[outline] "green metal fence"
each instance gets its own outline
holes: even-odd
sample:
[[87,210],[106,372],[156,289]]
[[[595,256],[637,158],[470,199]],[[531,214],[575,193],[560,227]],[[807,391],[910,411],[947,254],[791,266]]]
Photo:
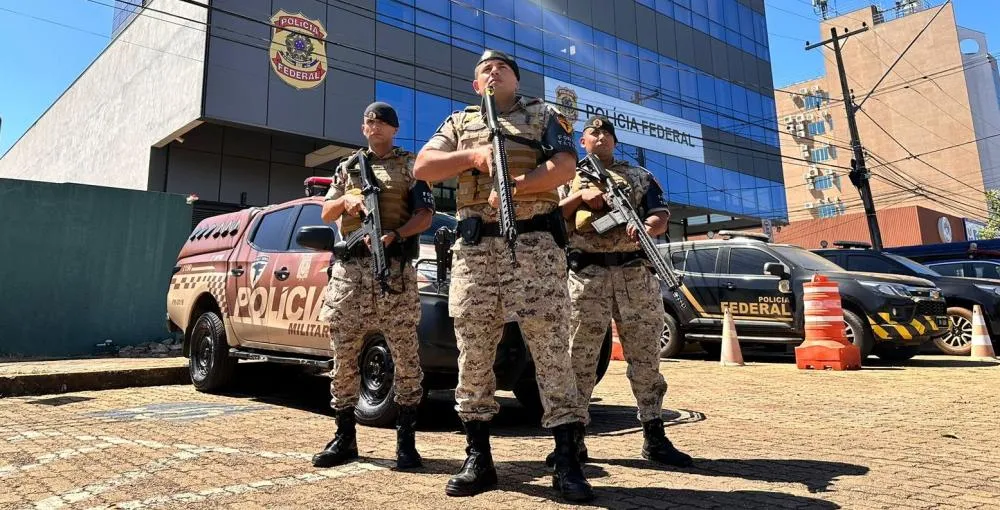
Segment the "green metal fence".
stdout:
[[176,256],[191,227],[191,208],[180,195],[73,184],[66,184],[0,179],[0,357],[62,357],[95,354],[97,344],[109,339],[119,346],[168,338],[165,325],[166,293]]

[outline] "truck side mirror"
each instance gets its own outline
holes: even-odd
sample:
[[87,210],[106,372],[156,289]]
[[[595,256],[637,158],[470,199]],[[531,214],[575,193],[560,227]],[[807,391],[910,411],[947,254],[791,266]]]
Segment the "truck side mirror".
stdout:
[[337,235],[332,227],[324,225],[319,226],[309,226],[301,227],[296,235],[296,242],[301,246],[320,251],[331,251],[337,239]]
[[783,280],[787,279],[791,276],[788,269],[783,263],[775,262],[771,262],[769,263],[765,263],[763,269],[764,274],[778,277]]

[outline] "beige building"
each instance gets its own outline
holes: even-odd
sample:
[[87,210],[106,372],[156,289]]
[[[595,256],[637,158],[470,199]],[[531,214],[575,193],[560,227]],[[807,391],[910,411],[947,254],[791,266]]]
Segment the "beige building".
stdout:
[[[996,60],[988,54],[983,34],[957,26],[952,3],[911,1],[902,3],[904,8],[883,10],[874,6],[821,21],[818,37],[829,40],[831,28],[855,30],[867,24],[869,31],[851,37],[843,48],[844,65],[856,102],[860,102],[922,29],[928,27],[864,104],[856,117],[868,167],[872,172],[871,186],[877,210],[914,205],[965,219],[972,229],[987,216],[984,189],[1000,188],[1000,136],[979,140],[1000,133],[1000,88]],[[852,154],[836,60],[832,49],[821,48],[826,61],[826,76],[784,87],[776,95],[779,128],[790,134],[781,137],[782,155],[809,161],[784,160],[784,177],[791,230],[832,229],[825,238],[838,239],[836,230],[844,228],[826,219],[863,212],[860,196],[848,178]],[[856,214],[857,221],[864,222],[864,214]]]

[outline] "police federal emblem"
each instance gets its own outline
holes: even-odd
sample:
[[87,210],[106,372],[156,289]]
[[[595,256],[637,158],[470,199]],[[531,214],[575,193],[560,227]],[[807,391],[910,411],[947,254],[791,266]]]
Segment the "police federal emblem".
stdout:
[[272,69],[281,80],[297,89],[307,89],[321,85],[328,71],[324,65],[327,60],[325,42],[327,34],[320,21],[307,18],[301,13],[292,14],[279,9],[270,20],[272,27],[272,38],[269,52]]
[[[558,86],[555,91],[557,108],[566,119],[571,126],[575,124],[579,118],[578,101],[577,93],[571,88],[564,86]],[[566,131],[573,132],[572,126]]]

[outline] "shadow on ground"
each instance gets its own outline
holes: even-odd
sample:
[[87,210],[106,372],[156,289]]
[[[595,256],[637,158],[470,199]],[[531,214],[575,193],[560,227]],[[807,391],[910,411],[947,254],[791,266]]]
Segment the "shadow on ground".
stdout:
[[[748,490],[722,491],[651,487],[629,488],[608,485],[608,472],[601,465],[589,464],[584,467],[585,474],[593,486],[597,497],[594,501],[580,505],[598,508],[676,508],[680,507],[715,508],[795,508],[802,507],[828,509],[841,508],[837,504],[819,499],[777,492]],[[551,470],[545,467],[542,462],[507,462],[495,458],[499,479],[498,489],[523,494],[530,497],[564,502],[551,486]],[[800,462],[799,466],[811,471],[818,469],[831,474],[830,481],[835,477],[860,471],[867,472],[867,468],[849,465],[833,466],[838,463],[812,462],[817,465],[831,465],[824,467],[809,466],[810,461],[753,460],[727,461],[698,460],[699,465],[706,463],[709,467],[688,468],[690,472],[698,473],[725,467],[734,462],[750,464],[743,469],[765,469],[777,468],[781,473],[796,469],[791,462]],[[425,459],[425,466],[416,472],[444,475],[455,474],[461,467],[463,462],[454,460]],[[648,469],[658,469],[642,461],[634,461],[637,468]],[[627,465],[633,461],[613,460],[605,463],[616,465]],[[782,479],[778,481],[799,481],[808,485],[807,481]],[[749,479],[766,480],[766,477]]]
[[800,483],[806,486],[810,493],[826,492],[835,480],[842,476],[861,476],[869,473],[869,467],[846,463],[815,460],[785,459],[695,459],[695,465],[690,468],[676,468],[669,466],[655,465],[643,460],[633,459],[612,459],[606,460],[594,459],[594,462],[637,469],[686,472],[710,476],[728,477],[776,483]]

